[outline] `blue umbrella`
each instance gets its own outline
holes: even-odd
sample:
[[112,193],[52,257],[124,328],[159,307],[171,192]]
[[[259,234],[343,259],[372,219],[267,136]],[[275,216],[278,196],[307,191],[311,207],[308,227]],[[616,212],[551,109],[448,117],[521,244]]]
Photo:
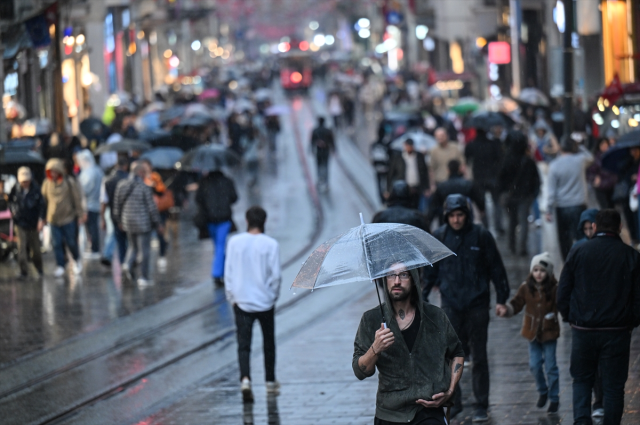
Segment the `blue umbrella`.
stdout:
[[608,150],[604,154],[602,158],[602,167],[612,172],[619,174],[623,172],[625,167],[628,163],[630,156],[630,149],[635,148],[640,148],[640,130],[635,130],[620,137],[615,144]]
[[150,150],[141,155],[141,158],[149,160],[155,169],[173,169],[176,163],[183,157],[184,153],[181,149],[174,147],[159,147]]

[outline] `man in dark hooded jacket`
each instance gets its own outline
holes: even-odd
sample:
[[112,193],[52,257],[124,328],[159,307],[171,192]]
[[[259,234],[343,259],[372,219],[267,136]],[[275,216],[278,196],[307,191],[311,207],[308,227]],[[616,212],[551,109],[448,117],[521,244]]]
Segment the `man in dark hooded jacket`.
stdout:
[[373,218],[372,223],[400,223],[414,226],[428,232],[428,227],[424,216],[417,210],[411,208],[412,200],[409,187],[404,180],[398,180],[393,185],[388,200],[388,208],[376,213]]
[[595,219],[597,214],[599,210],[595,208],[591,208],[593,209],[588,209],[582,212],[577,230],[578,234],[580,237],[573,245],[571,250],[573,251],[574,249],[592,238],[594,234],[593,223],[595,223]]
[[[462,195],[455,194],[447,197],[444,206],[444,213],[446,224],[437,229],[433,235],[456,254],[438,262],[432,267],[425,267],[424,297],[426,300],[433,286],[439,286],[441,295],[442,307],[457,333],[469,346],[473,360],[472,379],[475,398],[473,422],[488,421],[487,409],[489,404],[489,373],[486,348],[488,335],[489,311],[491,298],[489,282],[493,282],[496,292],[497,303],[496,312],[506,311],[506,304],[510,291],[505,268],[493,237],[484,227],[474,224],[470,200]],[[454,395],[453,416],[462,410],[462,396],[459,386]]]

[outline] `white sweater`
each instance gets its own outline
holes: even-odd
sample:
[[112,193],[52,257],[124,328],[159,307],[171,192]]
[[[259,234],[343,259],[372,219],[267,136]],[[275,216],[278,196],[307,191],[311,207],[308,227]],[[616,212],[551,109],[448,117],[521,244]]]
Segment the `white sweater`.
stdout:
[[281,274],[279,258],[279,246],[276,240],[264,234],[251,234],[246,232],[231,237],[227,245],[224,276],[224,280],[227,300],[232,304],[237,304],[240,309],[246,312],[261,312],[270,310],[274,306],[279,294],[281,279]]

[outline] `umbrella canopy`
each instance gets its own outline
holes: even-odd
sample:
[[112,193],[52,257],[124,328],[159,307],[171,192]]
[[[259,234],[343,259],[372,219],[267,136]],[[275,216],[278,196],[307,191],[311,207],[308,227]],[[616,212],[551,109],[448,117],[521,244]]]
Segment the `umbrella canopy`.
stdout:
[[474,112],[480,108],[480,104],[476,98],[470,97],[465,97],[460,99],[454,106],[449,109],[459,115],[464,115],[471,112]]
[[502,113],[498,112],[480,112],[473,115],[466,123],[466,127],[472,127],[482,129],[488,131],[491,127],[499,125],[506,127],[510,127],[514,124],[514,120]]
[[630,149],[635,148],[640,148],[640,130],[635,130],[620,137],[614,145],[606,151],[602,157],[602,167],[612,172],[619,174],[623,172],[625,167],[628,163],[630,156]]
[[182,119],[177,125],[185,127],[189,126],[190,127],[205,127],[210,124],[213,120],[211,116],[207,116],[202,114],[195,114],[197,115],[188,116]]
[[34,151],[29,150],[15,149],[8,149],[10,150],[5,150],[4,155],[0,155],[0,159],[3,159],[0,163],[4,165],[15,164],[23,165],[34,164],[44,164],[44,159],[41,154]]
[[159,147],[150,150],[141,155],[141,159],[149,159],[154,169],[165,169],[163,170],[173,169],[176,163],[183,157],[184,153],[181,149],[174,147]]
[[259,88],[254,94],[254,98],[259,101],[264,100],[270,99],[272,95],[272,93],[270,89],[266,88]]
[[200,101],[205,101],[209,100],[216,99],[219,97],[220,93],[218,89],[213,88],[209,88],[204,90],[203,91],[198,97],[199,102]]
[[150,144],[154,147],[158,147],[175,146],[176,142],[173,138],[171,132],[165,130],[159,129],[148,129],[143,131],[138,135],[139,139],[146,142]]
[[434,137],[426,133],[418,131],[408,131],[401,136],[391,142],[390,148],[397,151],[402,151],[404,147],[405,141],[408,139],[412,139],[414,143],[414,148],[418,151],[424,154],[430,152],[438,144]]
[[200,146],[185,154],[175,166],[179,170],[187,171],[206,172],[219,170],[225,166],[234,165],[240,162],[239,156],[231,150],[221,145],[211,144]]
[[94,154],[99,155],[108,152],[120,152],[141,151],[145,151],[151,149],[151,145],[148,143],[140,140],[130,139],[125,138],[118,142],[107,144],[100,145]]
[[545,107],[549,106],[549,100],[543,92],[536,88],[526,88],[521,91],[518,100],[525,103],[536,106],[541,106]]
[[136,124],[136,128],[141,131],[146,130],[155,130],[161,128],[161,123],[160,119],[161,111],[152,111],[140,116],[137,120]]
[[182,105],[175,105],[163,111],[160,115],[160,119],[161,123],[165,123],[181,117],[185,114],[186,106]]
[[184,115],[189,117],[192,116],[198,115],[207,116],[211,116],[211,111],[208,107],[201,103],[191,103],[186,107]]
[[491,98],[484,101],[481,106],[481,110],[492,112],[496,112],[511,113],[518,110],[520,107],[517,102],[510,98],[506,97],[501,97],[503,98],[497,99]]
[[285,105],[275,105],[268,107],[265,111],[265,115],[269,116],[284,115],[288,114],[289,112],[289,107]]
[[410,225],[391,223],[381,223],[377,224],[363,224],[329,240],[314,250],[304,264],[293,282],[292,287],[311,289],[350,283],[369,281],[387,276],[391,272],[393,264],[402,263],[408,270],[431,265],[453,254],[448,248],[435,238],[422,230]]
[[98,118],[91,117],[82,121],[79,126],[80,132],[89,140],[98,139],[102,140],[107,138],[109,132],[109,128]]

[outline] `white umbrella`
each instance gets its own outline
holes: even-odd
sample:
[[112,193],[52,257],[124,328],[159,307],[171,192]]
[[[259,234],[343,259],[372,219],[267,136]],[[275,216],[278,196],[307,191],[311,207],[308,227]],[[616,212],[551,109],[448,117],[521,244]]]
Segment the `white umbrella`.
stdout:
[[520,92],[519,100],[526,103],[537,106],[549,106],[549,101],[546,95],[537,88],[525,88]]
[[269,107],[265,110],[265,114],[268,116],[282,115],[286,115],[290,113],[289,108],[287,105],[274,105]]
[[431,151],[437,144],[435,138],[428,134],[420,131],[409,131],[404,134],[396,139],[392,141],[390,145],[391,149],[398,151],[402,151],[406,140],[408,139],[412,139],[414,143],[414,148],[421,153],[425,154]]

